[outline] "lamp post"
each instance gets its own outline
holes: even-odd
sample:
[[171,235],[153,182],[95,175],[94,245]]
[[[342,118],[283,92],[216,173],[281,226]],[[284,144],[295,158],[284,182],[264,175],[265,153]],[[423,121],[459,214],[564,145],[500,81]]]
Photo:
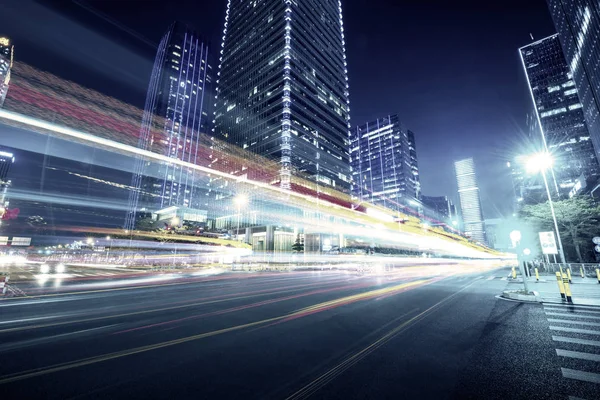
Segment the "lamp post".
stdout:
[[564,254],[562,243],[554,208],[552,198],[547,179],[546,170],[552,166],[553,162],[551,154],[547,152],[541,152],[533,155],[528,158],[526,166],[528,172],[532,173],[541,172],[543,179],[553,220],[555,231],[557,236],[559,255],[562,263],[565,264],[566,260]]
[[247,205],[249,200],[247,196],[244,194],[239,194],[234,198],[234,202],[237,207],[237,221],[236,236],[239,236],[239,231],[241,219],[241,209],[242,207]]
[[[529,293],[527,278],[524,267],[521,255],[522,253],[521,244],[520,244],[522,236],[520,231],[515,230],[510,233],[510,238],[512,242],[513,246],[517,252],[517,259],[519,267],[522,276],[525,292]],[[529,249],[524,249],[527,250]]]

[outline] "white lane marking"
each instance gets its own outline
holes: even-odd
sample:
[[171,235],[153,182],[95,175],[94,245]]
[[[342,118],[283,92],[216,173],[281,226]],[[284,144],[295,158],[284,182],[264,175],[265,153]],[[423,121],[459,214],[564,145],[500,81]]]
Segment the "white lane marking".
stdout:
[[[590,314],[600,314],[600,311],[580,310],[578,310],[577,309],[575,313],[573,309],[573,312],[569,312],[572,314],[579,315],[579,314],[584,315],[581,313]],[[563,308],[544,307],[544,310],[555,311],[566,312],[571,310],[566,310]]]
[[487,278],[488,282],[490,280],[492,280],[496,277],[493,276],[491,276]]
[[43,317],[39,317],[22,319],[5,321],[0,321],[0,324],[10,324],[14,323],[27,322],[40,320],[56,318],[56,316],[47,316]]
[[555,341],[568,343],[577,344],[587,345],[600,347],[600,341],[599,341],[584,339],[575,338],[562,336],[554,336],[553,334],[552,339]]
[[568,324],[583,325],[587,326],[600,327],[600,323],[582,321],[574,320],[568,320],[554,319],[550,318],[549,317],[548,322],[555,323],[563,323]]
[[501,278],[502,281],[506,281],[507,279],[507,277],[505,277]]
[[579,359],[597,362],[600,362],[600,355],[596,354],[588,353],[584,352],[572,351],[560,349],[556,349],[557,355],[559,356]]
[[[586,312],[590,312],[594,311],[596,312],[600,312],[600,307],[590,306],[571,305],[567,304],[551,303],[543,303],[544,307],[551,307],[568,308],[572,310]],[[585,310],[591,310],[589,311],[583,311]]]
[[573,396],[569,396],[569,400],[587,400],[579,397]]
[[563,317],[572,318],[580,318],[589,319],[600,320],[600,316],[583,315],[579,314],[569,313],[547,312],[545,312],[546,315]]
[[600,374],[566,368],[561,368],[562,373],[563,377],[571,379],[589,382],[594,383],[600,383]]
[[567,332],[576,333],[588,334],[595,335],[600,335],[600,331],[596,331],[584,329],[570,328],[566,327],[550,326],[549,328],[550,330]]
[[18,278],[23,279],[27,278],[27,276],[25,275],[18,275]]

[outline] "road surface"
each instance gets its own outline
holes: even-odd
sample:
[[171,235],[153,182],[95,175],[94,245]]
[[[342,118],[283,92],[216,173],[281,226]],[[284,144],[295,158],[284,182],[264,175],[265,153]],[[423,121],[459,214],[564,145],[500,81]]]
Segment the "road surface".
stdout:
[[65,286],[71,293],[49,292],[0,301],[0,395],[4,398],[36,399],[107,398],[115,399],[184,398],[201,399],[302,399],[306,398],[351,399],[413,398],[451,399],[480,398],[598,398],[600,384],[593,382],[599,367],[600,309],[516,303],[494,297],[508,286],[505,269],[447,276],[416,269],[411,273],[365,276],[341,272],[243,273],[167,279],[143,284],[119,286],[115,282],[82,288],[80,283]]

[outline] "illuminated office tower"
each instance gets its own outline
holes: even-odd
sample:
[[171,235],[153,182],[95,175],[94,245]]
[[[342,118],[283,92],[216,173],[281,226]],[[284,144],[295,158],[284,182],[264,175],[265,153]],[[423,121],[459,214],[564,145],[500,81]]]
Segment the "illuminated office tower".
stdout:
[[599,158],[600,153],[600,3],[596,0],[548,0],[549,7],[564,54],[576,87],[584,115],[597,158]]
[[[541,128],[541,136],[538,132],[535,138],[540,145],[536,146],[541,150],[546,146],[554,159],[553,169],[556,180],[556,187],[563,198],[574,195],[596,181],[600,174],[600,169],[576,85],[561,46],[558,35],[556,34],[530,44],[519,49],[524,71],[526,75],[537,119]],[[537,186],[544,186],[539,181]]]
[[[196,32],[183,24],[175,22],[160,41],[147,94],[139,142],[139,148],[153,151],[174,159],[196,164],[200,163],[199,156],[201,145],[201,137],[209,131],[209,97],[208,93],[211,83],[211,72],[208,63],[208,47]],[[129,210],[125,224],[125,229],[132,229],[135,224],[136,214],[141,210],[154,212],[175,207],[197,210],[203,206],[204,196],[200,196],[198,192],[200,183],[196,174],[192,171],[171,163],[164,163],[150,173],[150,163],[138,159],[132,185],[135,189],[130,193]]]
[[403,126],[396,114],[356,127],[352,134],[350,150],[353,181],[352,194],[359,200],[378,204],[396,210],[415,203],[420,198],[420,184],[414,134]]
[[14,48],[11,44],[9,39],[4,37],[0,37],[0,107],[2,107],[8,91],[11,73],[11,69],[13,64],[13,56]]
[[15,158],[13,154],[7,151],[0,149],[0,208],[2,209],[2,213],[4,213],[4,209],[9,205],[6,197],[8,189],[11,184],[11,180],[8,178],[11,167],[15,160]]
[[482,213],[481,203],[479,189],[477,185],[474,162],[472,158],[455,161],[454,165],[458,189],[464,230],[465,234],[477,242],[486,243],[484,221]]
[[322,184],[348,191],[350,183],[348,143],[349,129],[349,96],[341,2],[337,0],[272,0],[230,1],[227,5],[217,83],[214,129],[216,138],[228,141],[253,153],[280,161],[280,176],[274,183],[286,189],[293,188],[292,174],[298,173]]

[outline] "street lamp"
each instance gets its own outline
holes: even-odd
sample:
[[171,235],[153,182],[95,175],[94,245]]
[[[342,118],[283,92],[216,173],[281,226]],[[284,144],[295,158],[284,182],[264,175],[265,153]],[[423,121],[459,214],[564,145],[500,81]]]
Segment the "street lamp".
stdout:
[[551,194],[546,175],[546,170],[552,167],[553,161],[551,154],[547,152],[541,152],[528,157],[526,164],[526,168],[529,173],[534,173],[541,172],[543,179],[553,220],[554,226],[556,232],[558,244],[559,255],[562,263],[566,263],[560,234],[554,208]]
[[241,216],[241,208],[246,206],[248,204],[249,200],[247,195],[243,194],[239,194],[234,198],[234,202],[237,207],[237,223],[236,236],[239,236],[239,232]]

